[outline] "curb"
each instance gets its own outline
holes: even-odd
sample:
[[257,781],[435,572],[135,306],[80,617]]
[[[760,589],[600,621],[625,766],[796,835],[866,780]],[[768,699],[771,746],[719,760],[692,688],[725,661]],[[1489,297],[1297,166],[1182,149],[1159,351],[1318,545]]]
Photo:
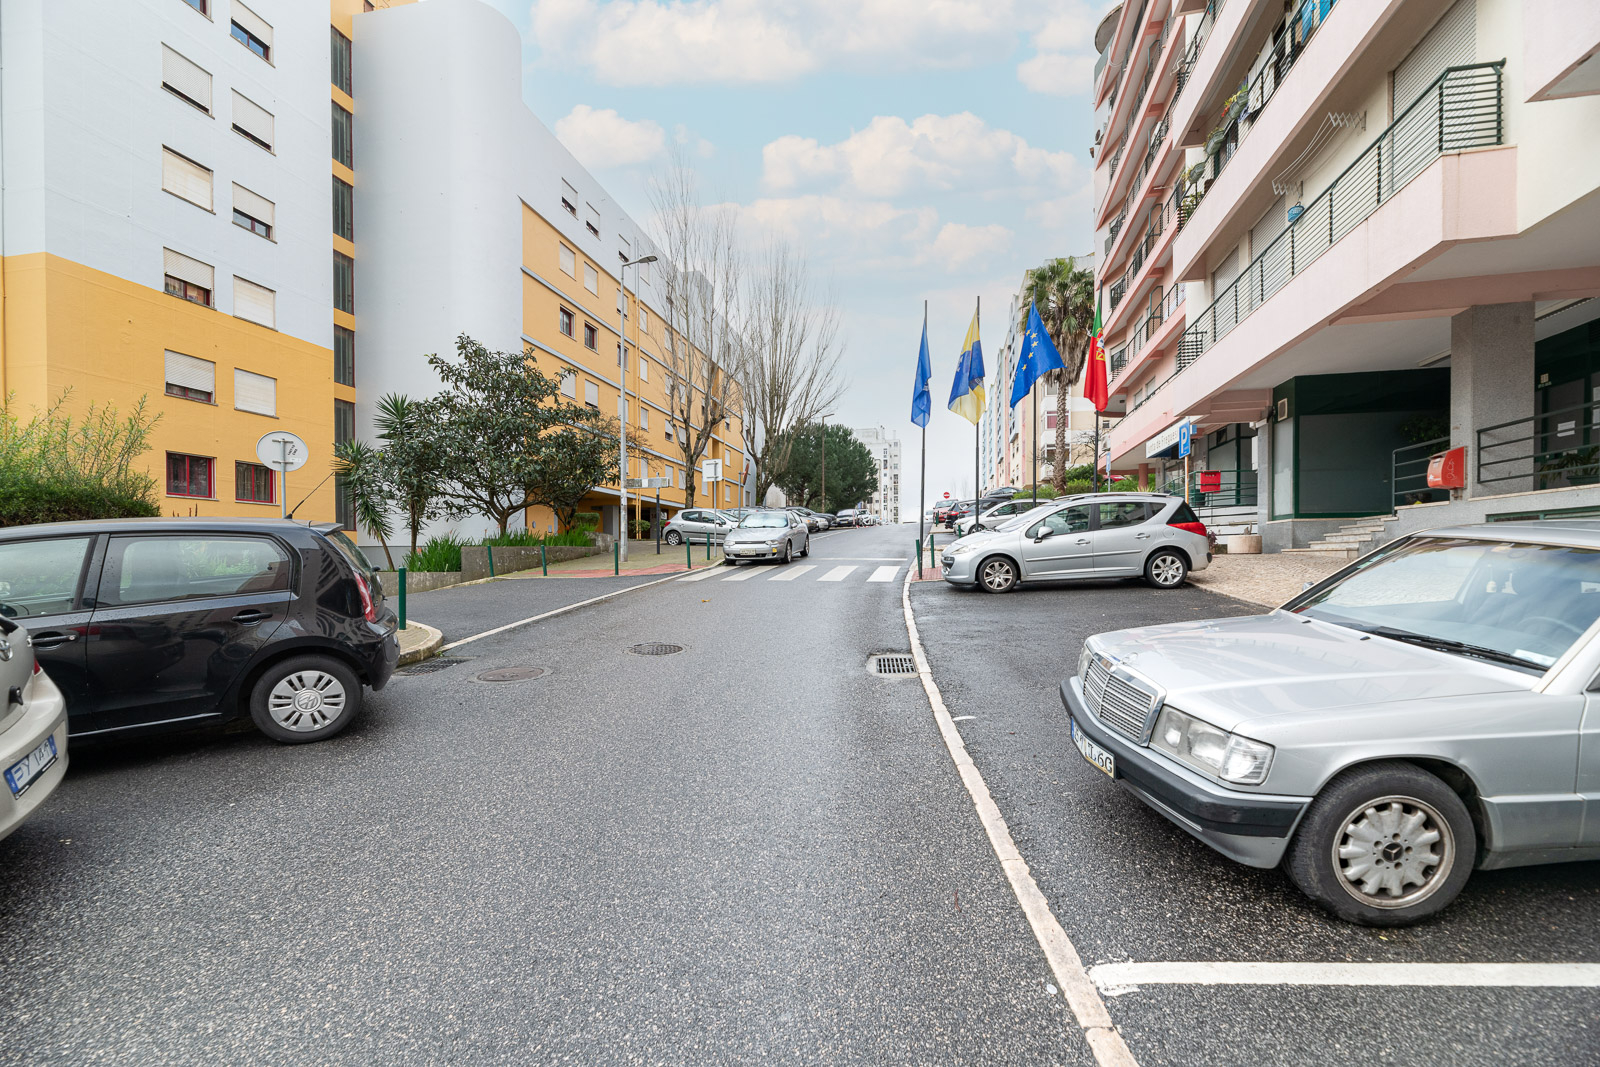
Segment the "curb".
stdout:
[[443,631],[409,619],[407,629],[419,629],[428,634],[423,642],[411,648],[401,650],[396,666],[401,667],[432,657],[438,653],[443,643]]

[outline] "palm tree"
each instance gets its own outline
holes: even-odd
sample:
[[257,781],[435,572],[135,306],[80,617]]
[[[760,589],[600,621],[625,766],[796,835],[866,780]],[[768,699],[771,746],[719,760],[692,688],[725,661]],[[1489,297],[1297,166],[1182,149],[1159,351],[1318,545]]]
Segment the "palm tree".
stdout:
[[1065,369],[1052,374],[1057,399],[1055,448],[1056,460],[1052,465],[1052,481],[1058,492],[1065,492],[1065,472],[1067,467],[1066,432],[1070,386],[1080,379],[1084,369],[1092,337],[1094,311],[1094,275],[1091,269],[1078,266],[1074,257],[1052,259],[1029,271],[1024,296],[1023,315],[1037,304],[1042,322],[1061,355]]
[[433,420],[424,403],[401,394],[390,393],[380,398],[372,421],[378,437],[383,442],[384,468],[394,501],[405,514],[410,536],[411,555],[416,553],[420,528],[428,521],[443,516],[440,500],[443,479],[442,462]]
[[337,473],[343,475],[345,489],[350,494],[357,525],[377,536],[383,549],[389,570],[395,570],[395,565],[386,539],[394,533],[388,511],[390,500],[387,490],[383,454],[362,441],[353,440],[336,445],[334,466]]

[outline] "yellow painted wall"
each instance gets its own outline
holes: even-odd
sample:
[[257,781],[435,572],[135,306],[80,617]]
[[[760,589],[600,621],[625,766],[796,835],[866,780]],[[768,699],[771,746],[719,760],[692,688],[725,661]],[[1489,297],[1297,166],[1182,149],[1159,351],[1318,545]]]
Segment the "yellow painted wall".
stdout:
[[[3,346],[4,382],[24,420],[71,388],[70,409],[79,414],[93,404],[110,403],[126,413],[144,396],[149,410],[162,414],[141,464],[158,480],[157,500],[164,514],[277,516],[279,505],[235,501],[234,461],[256,462],[255,443],[269,431],[290,430],[306,440],[312,454],[306,466],[289,476],[287,503],[294,507],[329,472],[333,438],[333,359],[331,350],[56,256],[40,253],[4,258],[6,309]],[[216,363],[214,404],[165,396],[165,353],[168,349]],[[214,458],[213,499],[166,496],[165,457],[168,451]],[[277,378],[277,417],[234,410],[234,368]],[[336,509],[331,479],[297,511],[297,518],[332,521]],[[354,391],[340,387],[337,394],[353,400]]]

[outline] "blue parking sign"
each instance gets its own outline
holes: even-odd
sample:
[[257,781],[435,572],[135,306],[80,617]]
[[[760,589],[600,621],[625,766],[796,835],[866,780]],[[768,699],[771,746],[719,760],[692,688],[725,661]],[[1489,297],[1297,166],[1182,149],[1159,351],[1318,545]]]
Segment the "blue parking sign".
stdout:
[[1192,422],[1185,422],[1179,427],[1178,446],[1178,458],[1188,457],[1191,453]]

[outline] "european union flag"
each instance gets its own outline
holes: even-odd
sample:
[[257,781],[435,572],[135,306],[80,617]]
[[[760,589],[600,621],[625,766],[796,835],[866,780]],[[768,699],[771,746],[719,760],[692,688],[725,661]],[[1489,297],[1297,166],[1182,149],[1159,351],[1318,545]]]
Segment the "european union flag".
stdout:
[[931,363],[927,333],[927,324],[925,319],[912,400],[911,421],[920,427],[926,427],[931,413]]
[[1024,335],[1024,342],[1015,373],[1009,403],[1013,407],[1028,395],[1039,378],[1054,370],[1064,370],[1064,364],[1057,349],[1044,326],[1036,304],[1031,307],[1029,319]]

